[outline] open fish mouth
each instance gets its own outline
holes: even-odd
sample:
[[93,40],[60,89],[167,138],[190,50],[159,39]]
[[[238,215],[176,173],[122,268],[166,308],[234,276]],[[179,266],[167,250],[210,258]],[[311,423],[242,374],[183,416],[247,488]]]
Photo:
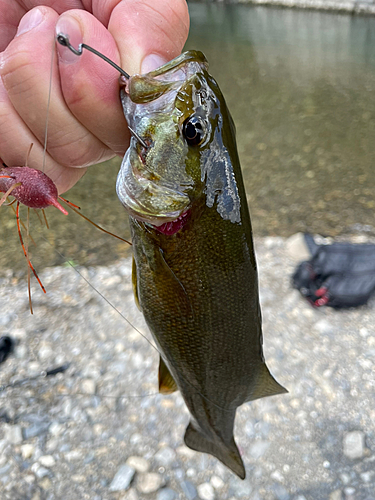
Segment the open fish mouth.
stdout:
[[117,196],[130,215],[137,219],[151,224],[155,226],[159,226],[177,219],[186,211],[190,203],[190,199],[188,195],[173,187],[164,186],[161,180],[145,171],[141,155],[136,149],[130,146],[124,157],[119,174],[118,174],[116,186]]

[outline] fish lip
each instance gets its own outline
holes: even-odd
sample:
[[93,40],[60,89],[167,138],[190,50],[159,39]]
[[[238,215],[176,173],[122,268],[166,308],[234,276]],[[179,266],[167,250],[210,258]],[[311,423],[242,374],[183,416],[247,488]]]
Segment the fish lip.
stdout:
[[[138,220],[151,224],[157,227],[177,219],[187,210],[190,205],[190,199],[187,194],[157,183],[143,176],[136,164],[130,161],[130,146],[123,159],[120,171],[117,178],[116,189],[118,197],[120,201],[131,216]],[[152,206],[152,202],[158,197],[168,198],[172,202],[168,204],[177,206],[173,208],[166,203],[165,208],[158,211]],[[145,199],[150,203],[143,203],[141,199],[145,194],[151,193],[150,197]],[[139,163],[143,165],[142,159],[136,147],[135,149]]]

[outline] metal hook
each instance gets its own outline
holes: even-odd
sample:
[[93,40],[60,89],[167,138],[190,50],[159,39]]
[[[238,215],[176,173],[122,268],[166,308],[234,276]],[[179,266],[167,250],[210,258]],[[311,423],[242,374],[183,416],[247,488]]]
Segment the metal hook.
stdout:
[[91,47],[83,43],[79,44],[78,49],[76,49],[70,44],[68,35],[61,33],[59,33],[56,38],[58,43],[63,46],[68,47],[74,54],[78,56],[82,55],[83,49],[84,48],[88,50],[98,56],[104,60],[112,66],[123,75],[127,80],[131,76],[127,73],[120,67],[104,55],[99,52]]
[[149,147],[141,137],[129,126],[128,127],[128,128],[131,133],[131,135],[135,137],[138,141],[144,148],[148,149],[148,147]]

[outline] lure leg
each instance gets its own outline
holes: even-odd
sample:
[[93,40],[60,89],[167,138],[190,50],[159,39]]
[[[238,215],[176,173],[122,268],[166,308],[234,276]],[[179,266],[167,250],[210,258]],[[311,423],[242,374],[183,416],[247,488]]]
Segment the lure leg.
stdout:
[[16,215],[17,224],[19,237],[24,254],[26,259],[29,266],[33,272],[33,273],[44,293],[46,293],[46,291],[34,268],[28,256],[28,254],[25,248],[21,232],[20,224],[19,209],[20,204],[21,203],[17,202]]
[[[17,187],[21,185],[20,181],[19,183],[14,184],[8,189],[0,200],[0,208],[5,201],[11,192]],[[6,176],[0,176],[0,178],[10,178],[12,177]]]

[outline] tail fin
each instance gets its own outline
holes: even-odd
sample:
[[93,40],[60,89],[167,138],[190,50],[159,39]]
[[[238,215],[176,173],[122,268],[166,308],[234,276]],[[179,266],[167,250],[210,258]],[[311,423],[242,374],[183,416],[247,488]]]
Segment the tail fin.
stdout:
[[223,443],[210,441],[201,433],[194,428],[190,422],[186,430],[184,440],[186,445],[193,450],[210,454],[215,457],[242,479],[245,479],[246,475],[244,465],[233,437],[229,446],[228,446]]

